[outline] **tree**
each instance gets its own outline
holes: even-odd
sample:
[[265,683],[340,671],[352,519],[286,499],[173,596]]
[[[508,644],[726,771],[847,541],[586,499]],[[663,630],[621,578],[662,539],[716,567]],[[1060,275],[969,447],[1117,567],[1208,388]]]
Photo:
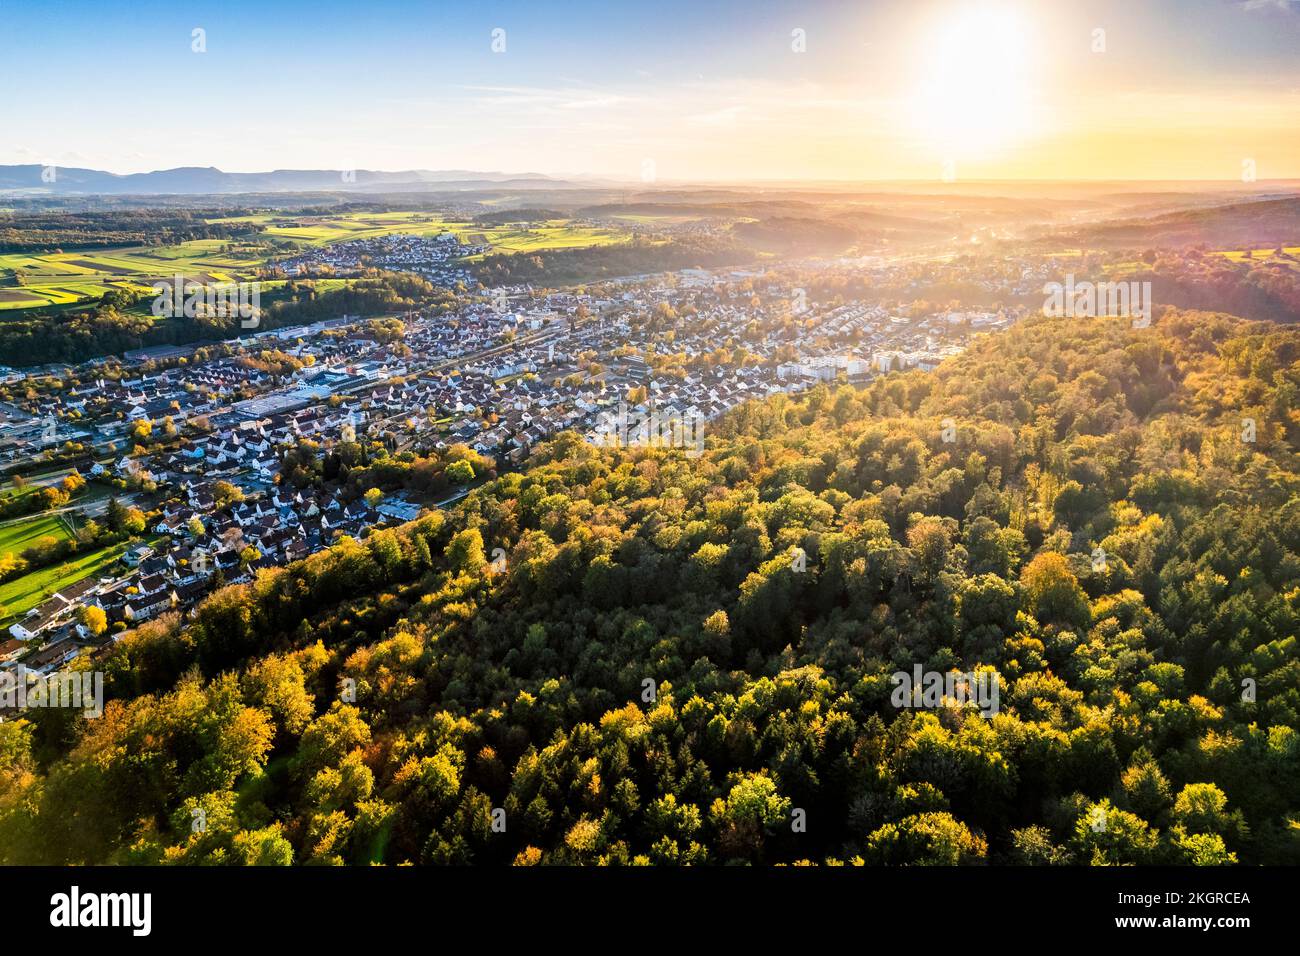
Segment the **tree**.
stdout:
[[69,497],[65,491],[57,487],[45,487],[39,492],[40,504],[41,510],[49,510],[53,508],[61,507],[68,503]]
[[1092,865],[1140,865],[1155,863],[1159,844],[1158,835],[1145,820],[1132,813],[1116,808],[1106,799],[1089,806],[1077,819],[1072,842],[1080,862]]
[[1134,755],[1134,761],[1120,779],[1125,806],[1145,819],[1157,819],[1168,809],[1170,802],[1170,789],[1168,781],[1158,765],[1144,749]]
[[250,667],[245,680],[251,699],[266,707],[273,715],[280,735],[300,735],[311,721],[314,713],[313,696],[306,687],[307,675],[299,659],[290,655],[272,655]]
[[146,526],[146,519],[144,514],[140,509],[133,507],[126,510],[122,522],[122,528],[128,535],[135,536],[142,534]]
[[1080,626],[1087,625],[1090,615],[1087,597],[1064,556],[1054,552],[1043,552],[1033,558],[1021,573],[1021,582],[1025,589],[1028,608],[1042,622]]
[[120,532],[124,529],[127,516],[127,508],[114,496],[109,499],[106,508],[105,519],[109,529],[115,532]]
[[479,570],[487,564],[482,537],[478,529],[468,529],[453,536],[446,552],[449,565],[457,571],[470,572]]
[[1235,843],[1243,841],[1247,835],[1248,829],[1241,811],[1227,811],[1227,795],[1214,783],[1190,783],[1182,789],[1175,800],[1172,814],[1176,829],[1180,832],[1194,834],[1213,834]]
[[237,486],[225,480],[218,480],[214,485],[213,491],[215,507],[220,510],[242,502],[245,496],[242,490]]
[[474,480],[475,476],[473,466],[467,461],[461,460],[450,463],[445,470],[448,479],[457,484],[465,484]]
[[766,834],[781,823],[788,823],[791,801],[779,793],[772,779],[764,774],[745,774],[730,790],[726,798],[715,799],[709,813],[722,829],[720,839],[725,852],[733,856],[753,857],[761,854]]
[[1220,835],[1207,833],[1194,833],[1177,837],[1177,845],[1182,854],[1184,863],[1195,866],[1221,866],[1236,865],[1238,861],[1236,854],[1229,851]]
[[926,812],[905,817],[897,823],[886,824],[869,835],[867,839],[867,854],[872,863],[952,866],[982,863],[987,853],[987,842],[947,812]]
[[134,444],[139,445],[143,445],[147,443],[151,435],[153,427],[152,422],[147,418],[142,418],[134,421],[128,430],[128,438]]
[[83,627],[93,636],[97,637],[104,633],[107,628],[107,616],[105,610],[95,605],[87,604],[81,606],[78,610],[78,618]]

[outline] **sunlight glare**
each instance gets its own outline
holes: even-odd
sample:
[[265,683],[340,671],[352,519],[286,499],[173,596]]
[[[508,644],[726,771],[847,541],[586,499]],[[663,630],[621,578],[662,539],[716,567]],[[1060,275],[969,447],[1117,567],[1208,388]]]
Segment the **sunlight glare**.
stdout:
[[925,34],[919,61],[925,66],[914,105],[914,119],[922,135],[949,157],[981,155],[1010,144],[1024,136],[1031,128],[1031,101],[1029,85],[1031,44],[1025,20],[1011,9],[990,8],[983,4],[948,14]]

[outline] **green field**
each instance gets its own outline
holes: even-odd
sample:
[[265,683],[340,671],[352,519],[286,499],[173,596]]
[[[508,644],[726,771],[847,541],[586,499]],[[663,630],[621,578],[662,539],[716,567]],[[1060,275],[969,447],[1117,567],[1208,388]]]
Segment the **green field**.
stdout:
[[41,569],[0,585],[0,605],[4,606],[5,616],[0,622],[0,627],[7,628],[62,587],[72,584],[113,564],[126,549],[126,544],[118,544],[76,557],[64,563]]
[[61,540],[71,537],[65,524],[55,516],[40,516],[0,527],[0,554],[11,553],[16,555],[31,546],[41,537],[51,536]]

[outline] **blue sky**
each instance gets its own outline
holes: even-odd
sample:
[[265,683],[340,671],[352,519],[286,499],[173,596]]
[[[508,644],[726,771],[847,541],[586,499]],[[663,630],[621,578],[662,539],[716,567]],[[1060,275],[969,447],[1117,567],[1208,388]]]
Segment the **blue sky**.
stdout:
[[[243,170],[282,168],[462,168],[638,178],[649,160],[660,179],[927,178],[946,159],[970,174],[1047,178],[1232,178],[1243,157],[1255,158],[1263,178],[1300,175],[1300,4],[1281,0],[1084,0],[1078,3],[1020,0],[884,0],[880,2],[543,2],[221,2],[84,0],[0,1],[0,163],[79,165],[129,172],[188,164]],[[1008,29],[989,34],[987,11],[1009,11]],[[194,28],[206,33],[206,53],[191,51]],[[505,29],[505,53],[490,49],[495,28]],[[1089,49],[1096,28],[1105,29],[1105,52]],[[805,53],[792,48],[796,28],[806,36]]]

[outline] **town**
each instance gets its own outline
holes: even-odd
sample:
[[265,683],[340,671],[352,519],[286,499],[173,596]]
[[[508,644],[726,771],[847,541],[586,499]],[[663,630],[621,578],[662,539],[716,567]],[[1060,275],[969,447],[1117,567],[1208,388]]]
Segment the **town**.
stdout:
[[[768,271],[692,269],[607,282],[580,290],[538,292],[528,287],[495,287],[452,315],[408,314],[376,320],[346,315],[305,326],[253,331],[231,342],[147,348],[83,364],[5,372],[0,410],[0,464],[21,487],[73,485],[79,494],[47,494],[50,507],[36,516],[6,519],[11,527],[53,513],[100,561],[67,560],[30,607],[6,608],[8,637],[0,647],[0,666],[51,675],[83,653],[102,655],[125,631],[168,611],[183,613],[218,586],[250,580],[262,569],[299,560],[347,536],[359,538],[463,497],[475,483],[523,462],[538,443],[566,429],[597,445],[609,440],[599,425],[618,409],[639,417],[666,410],[699,428],[747,400],[822,386],[857,385],[892,370],[931,369],[976,333],[1008,327],[1023,311],[938,311],[915,315],[868,301],[819,301],[813,289],[831,273],[896,284],[916,267],[877,260],[791,265]],[[416,237],[347,243],[285,268],[353,267],[365,257],[395,265],[433,262],[446,242]],[[360,487],[340,481],[338,472],[377,461],[410,463],[433,459],[444,465],[433,481],[418,488]],[[1012,288],[1035,277],[1023,269],[1008,274]]]

